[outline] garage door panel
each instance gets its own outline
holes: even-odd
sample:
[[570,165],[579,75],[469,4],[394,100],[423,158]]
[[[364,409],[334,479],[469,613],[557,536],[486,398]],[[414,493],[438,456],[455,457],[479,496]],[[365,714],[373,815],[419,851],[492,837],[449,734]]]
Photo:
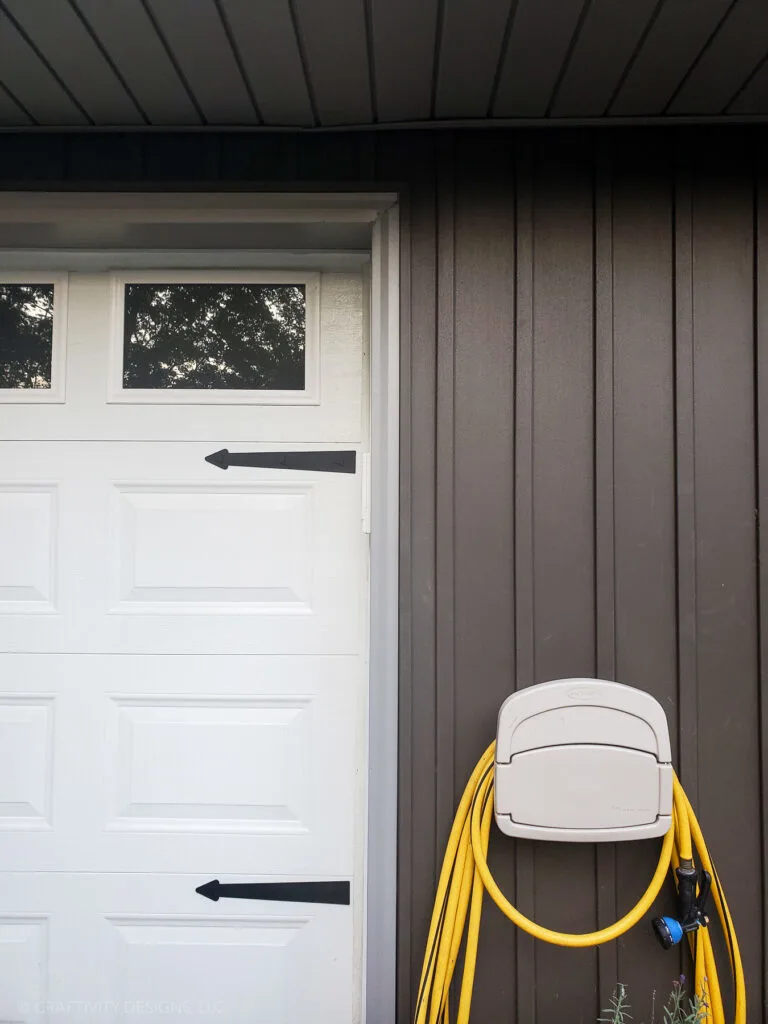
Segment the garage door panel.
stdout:
[[[7,527],[0,566],[0,651],[25,651],[203,653],[353,653],[360,647],[360,607],[349,579],[362,554],[360,481],[356,475],[236,468],[224,472],[204,460],[212,445],[154,444],[0,443],[0,521]],[[253,450],[270,450],[253,441]]]
[[[4,655],[0,659],[0,819],[5,867],[44,870],[131,870],[137,858],[162,870],[313,872],[319,870],[345,876],[351,874],[356,800],[353,778],[364,726],[358,658],[177,657],[172,664],[163,656]],[[57,694],[50,693],[52,673],[67,681]]]
[[[194,877],[183,874],[158,876],[86,874],[43,875],[7,873],[0,878],[0,901],[9,910],[0,920],[0,1019],[28,1024],[59,1019],[102,1022],[173,1017],[196,1021],[224,1020],[236,1024],[291,1024],[299,1020],[344,1024],[352,1019],[352,913],[349,907],[245,901],[207,901],[194,892]],[[78,920],[79,947],[74,956],[68,949],[72,920]]]
[[[345,1024],[359,1018],[366,760],[368,545],[362,522],[363,475],[230,466],[205,461],[214,452],[364,450],[363,276],[298,274],[293,284],[263,275],[207,272],[150,274],[140,287],[125,275],[75,274],[5,292],[12,316],[39,344],[41,358],[17,355],[0,391],[0,1022],[110,1021],[180,1017],[188,1021]],[[218,879],[223,883],[340,882],[351,885],[353,906],[314,905],[205,897],[195,890]]]
[[54,309],[66,319],[66,380],[54,395],[39,389],[19,393],[10,404],[0,403],[0,437],[17,440],[57,438],[118,441],[201,440],[223,435],[229,442],[259,437],[286,444],[302,443],[309,438],[319,438],[347,446],[360,442],[363,428],[363,355],[362,338],[364,315],[363,284],[360,274],[322,274],[320,280],[319,315],[319,388],[314,400],[306,404],[300,393],[285,405],[271,405],[269,395],[241,397],[228,393],[219,400],[202,389],[186,392],[180,405],[178,390],[161,390],[149,395],[140,393],[115,396],[112,364],[122,353],[123,323],[116,306],[110,274],[69,274],[68,300]]

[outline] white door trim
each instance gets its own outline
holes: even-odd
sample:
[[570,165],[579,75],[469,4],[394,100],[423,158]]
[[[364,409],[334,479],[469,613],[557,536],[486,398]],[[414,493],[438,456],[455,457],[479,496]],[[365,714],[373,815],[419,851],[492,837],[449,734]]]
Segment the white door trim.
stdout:
[[[367,1024],[391,1024],[396,1015],[396,891],[397,869],[399,484],[399,216],[396,193],[115,193],[95,192],[19,192],[0,194],[0,223],[81,222],[92,226],[87,258],[107,253],[113,258],[120,252],[108,230],[100,245],[97,227],[146,220],[180,223],[285,222],[367,222],[372,224],[370,318],[371,533],[370,556],[370,659],[368,716],[367,845],[365,860],[363,1019]],[[28,250],[23,263],[53,268],[58,260],[61,267],[72,252]],[[306,261],[310,253],[292,254],[289,263]],[[13,255],[5,250],[0,263],[8,267]]]
[[371,282],[371,440],[372,444],[370,639],[368,820],[366,867],[366,976],[364,984],[364,1019],[367,1024],[391,1024],[396,1018],[396,923],[397,849],[399,541],[399,308],[400,304],[399,259],[400,224],[397,205],[379,216],[373,231]]
[[104,191],[92,193],[82,192],[0,191],[0,223],[48,223],[54,221],[89,221],[97,214],[101,224],[158,223],[291,223],[333,222],[338,223],[372,223],[395,203],[397,198],[393,193],[305,192],[240,192],[165,191],[139,192]]

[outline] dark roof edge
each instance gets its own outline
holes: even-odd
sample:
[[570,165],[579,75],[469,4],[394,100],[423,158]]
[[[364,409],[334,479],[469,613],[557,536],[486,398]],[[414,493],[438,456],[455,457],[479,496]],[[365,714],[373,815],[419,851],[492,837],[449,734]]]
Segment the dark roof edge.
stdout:
[[487,118],[414,121],[368,124],[357,124],[314,127],[288,127],[261,125],[205,125],[195,126],[141,125],[48,125],[0,125],[0,134],[48,134],[55,133],[78,134],[233,134],[329,134],[418,130],[519,128],[652,127],[690,125],[753,125],[768,124],[768,113],[756,115],[673,115],[623,117],[515,118]]

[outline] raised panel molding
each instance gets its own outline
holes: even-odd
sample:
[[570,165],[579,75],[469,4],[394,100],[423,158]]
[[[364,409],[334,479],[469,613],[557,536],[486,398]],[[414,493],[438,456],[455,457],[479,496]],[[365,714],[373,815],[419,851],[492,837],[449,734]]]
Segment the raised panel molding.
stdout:
[[[222,917],[174,917],[108,918],[114,929],[111,990],[119,1006],[133,1003],[166,1008],[195,1020],[207,1019],[281,1022],[290,1020],[291,992],[300,966],[290,946],[309,922],[309,918],[265,916],[234,919]],[[216,977],[215,996],[212,1000],[210,979]]]
[[53,698],[0,695],[0,831],[12,831],[45,830],[51,828],[53,761]]
[[112,612],[122,613],[293,613],[310,613],[312,570],[312,485],[270,486],[116,486],[114,507]]
[[56,583],[57,518],[56,513],[57,486],[53,484],[0,484],[0,613],[55,613]]
[[310,723],[307,713],[312,697],[183,698],[184,697],[113,697],[110,744],[115,753],[112,812],[108,830],[139,832],[297,834],[309,832],[304,819],[311,790]]
[[45,1007],[47,992],[48,945],[48,922],[47,917],[20,915],[0,917],[0,975],[2,982],[0,989],[0,1020],[5,1024],[26,1024],[46,1020]]

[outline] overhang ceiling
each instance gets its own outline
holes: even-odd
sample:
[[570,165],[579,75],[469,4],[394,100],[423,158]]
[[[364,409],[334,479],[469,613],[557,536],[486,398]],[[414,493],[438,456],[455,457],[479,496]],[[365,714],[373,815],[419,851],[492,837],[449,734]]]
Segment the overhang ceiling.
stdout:
[[0,0],[0,125],[7,127],[147,127],[326,128],[397,124],[587,120],[746,118],[768,114],[768,0]]

